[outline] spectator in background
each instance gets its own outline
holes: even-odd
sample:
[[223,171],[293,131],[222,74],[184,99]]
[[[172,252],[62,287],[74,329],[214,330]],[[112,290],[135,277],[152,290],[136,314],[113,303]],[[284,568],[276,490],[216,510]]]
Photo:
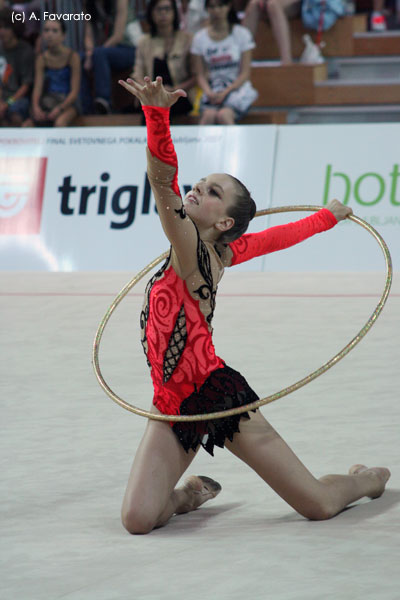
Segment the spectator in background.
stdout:
[[84,66],[85,70],[93,69],[94,81],[95,111],[99,114],[107,114],[111,112],[112,70],[121,71],[131,68],[135,60],[135,45],[141,33],[141,29],[134,12],[132,0],[86,0],[85,7],[85,12],[91,15],[91,21],[85,21],[85,53]]
[[[32,0],[28,1],[23,1],[17,2],[13,1],[9,3],[13,10],[24,14],[24,31],[23,35],[24,39],[30,43],[34,49],[35,53],[39,53],[40,49],[38,42],[38,38],[40,38],[41,26],[41,11],[50,9],[50,13],[55,6],[46,6],[49,2],[49,0]],[[34,16],[30,16],[34,13]]]
[[179,88],[184,89],[188,94],[188,98],[181,97],[171,108],[171,115],[186,114],[192,110],[192,104],[190,100],[193,96],[196,79],[191,71],[190,60],[190,49],[193,35],[179,29],[179,14],[175,0],[151,0],[147,6],[146,18],[150,28],[150,33],[141,37],[137,48],[135,65],[132,77],[137,81],[143,84],[144,77],[149,76],[153,81],[158,76],[162,76],[164,87],[169,91]]
[[46,20],[42,32],[42,39],[47,49],[36,58],[34,86],[32,98],[32,104],[31,117],[24,122],[23,126],[30,126],[34,125],[64,127],[68,126],[77,115],[79,111],[78,100],[81,70],[79,54],[64,45],[66,29],[63,21],[54,21]]
[[181,28],[192,33],[195,33],[206,25],[208,20],[208,15],[205,6],[205,0],[181,0],[178,4],[178,8],[180,15]]
[[1,83],[0,96],[0,126],[20,126],[29,113],[29,94],[32,86],[34,57],[33,49],[28,43],[21,39],[23,32],[23,28],[19,22],[12,23],[12,10],[5,8],[0,11],[0,79]]
[[205,0],[209,16],[209,26],[198,32],[194,37],[191,50],[193,57],[194,70],[197,76],[197,82],[203,93],[200,106],[200,124],[232,124],[244,116],[258,95],[250,81],[250,71],[252,50],[255,46],[252,36],[248,29],[237,24],[238,20],[230,0]]
[[272,31],[278,46],[282,65],[288,65],[293,62],[292,57],[289,22],[289,17],[300,16],[301,12],[301,0],[250,0],[246,8],[245,15],[242,24],[250,30],[255,39],[259,21],[262,15],[265,14],[269,17]]
[[385,4],[385,0],[373,0],[372,5],[373,9],[372,13],[370,17],[370,27],[371,31],[378,32],[382,32],[387,30],[387,26],[386,19],[384,15]]

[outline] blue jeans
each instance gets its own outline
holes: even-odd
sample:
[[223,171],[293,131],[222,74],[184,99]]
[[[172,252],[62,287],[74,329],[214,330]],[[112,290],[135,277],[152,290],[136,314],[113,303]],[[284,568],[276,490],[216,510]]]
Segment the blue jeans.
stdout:
[[15,101],[8,108],[8,112],[11,113],[15,113],[19,114],[22,119],[24,120],[28,118],[29,116],[29,109],[30,103],[28,98],[27,97],[23,97]]
[[95,47],[93,55],[93,67],[95,83],[95,97],[100,97],[110,102],[111,98],[111,86],[112,80],[111,78],[112,70],[120,71],[131,68],[133,72],[135,56],[135,48],[123,45],[118,45],[114,47]]

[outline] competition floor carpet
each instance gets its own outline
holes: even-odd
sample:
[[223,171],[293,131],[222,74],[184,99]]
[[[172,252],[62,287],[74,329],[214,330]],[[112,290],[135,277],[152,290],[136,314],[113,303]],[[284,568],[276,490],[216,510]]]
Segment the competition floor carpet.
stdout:
[[[385,310],[364,340],[342,362],[307,387],[261,410],[316,477],[329,473],[345,473],[352,463],[389,466],[393,473],[386,492],[379,500],[361,500],[333,520],[311,523],[298,515],[242,463],[225,450],[217,450],[214,460],[201,450],[189,473],[205,474],[221,482],[223,490],[218,498],[192,513],[174,517],[167,526],[146,536],[130,536],[120,524],[120,506],[131,463],[146,421],[119,408],[101,391],[91,368],[91,346],[97,325],[114,297],[132,275],[124,273],[69,274],[3,273],[1,277],[1,477],[0,597],[9,600],[145,600],[205,598],[213,600],[252,599],[297,600],[398,600],[400,596],[400,476],[399,443],[400,406],[399,391],[400,287],[396,280]],[[220,286],[214,323],[216,352],[230,365],[243,373],[257,393],[264,396],[293,383],[328,360],[353,337],[374,310],[384,285],[384,274],[269,274],[228,272]],[[151,401],[150,379],[139,339],[139,318],[143,285],[122,302],[106,330],[100,358],[104,376],[114,390],[129,401],[148,409]]]

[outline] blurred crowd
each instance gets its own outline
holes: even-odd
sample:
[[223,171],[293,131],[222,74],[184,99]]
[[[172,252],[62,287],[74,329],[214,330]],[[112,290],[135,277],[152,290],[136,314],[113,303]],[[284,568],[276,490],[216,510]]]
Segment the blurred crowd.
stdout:
[[[250,81],[252,51],[260,18],[268,18],[279,50],[281,64],[292,64],[289,18],[301,15],[301,0],[37,0],[16,3],[0,0],[0,125],[14,127],[51,126],[64,127],[72,124],[78,115],[108,114],[121,111],[115,104],[117,79],[131,77],[141,83],[146,75],[153,79],[160,74],[167,89],[183,88],[188,94],[172,107],[172,117],[185,114],[198,115],[200,124],[232,124],[241,120],[258,96]],[[385,0],[371,0],[370,30],[381,31],[386,29]],[[140,111],[131,96],[126,111]],[[346,0],[350,7],[349,12],[355,11],[353,0]]]

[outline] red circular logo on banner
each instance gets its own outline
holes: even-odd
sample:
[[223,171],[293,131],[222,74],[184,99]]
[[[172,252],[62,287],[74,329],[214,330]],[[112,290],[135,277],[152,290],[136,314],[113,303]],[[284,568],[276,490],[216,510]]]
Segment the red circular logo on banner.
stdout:
[[8,157],[0,159],[0,234],[6,235],[25,234],[40,234],[40,229],[47,158],[41,157]]

